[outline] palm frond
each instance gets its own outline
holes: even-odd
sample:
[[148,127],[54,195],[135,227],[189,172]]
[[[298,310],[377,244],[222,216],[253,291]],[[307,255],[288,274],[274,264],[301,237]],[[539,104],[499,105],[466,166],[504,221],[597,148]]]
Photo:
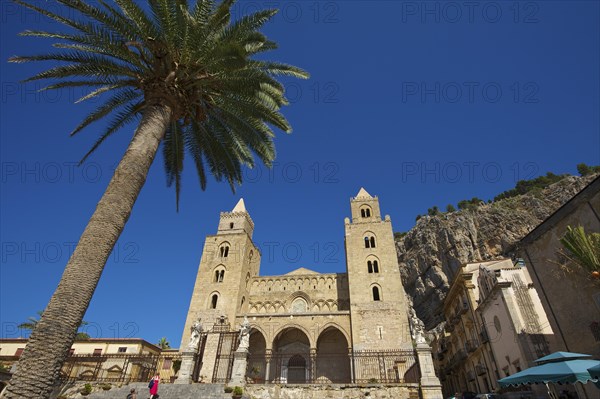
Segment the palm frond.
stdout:
[[202,190],[206,187],[208,174],[212,174],[217,181],[226,180],[234,191],[236,184],[242,184],[242,167],[254,167],[257,158],[266,165],[271,165],[275,156],[274,128],[290,133],[291,126],[279,110],[288,103],[283,84],[277,79],[281,76],[306,79],[309,75],[304,70],[284,63],[252,58],[257,54],[276,49],[277,44],[260,31],[278,10],[266,9],[232,19],[232,7],[236,0],[147,0],[148,7],[139,5],[135,0],[98,0],[97,4],[82,0],[56,0],[67,12],[24,0],[14,0],[19,4],[59,23],[66,31],[25,30],[21,35],[55,40],[53,52],[11,57],[10,62],[51,62],[50,67],[30,77],[24,81],[48,80],[42,91],[81,86],[88,89],[76,102],[97,98],[105,100],[84,118],[70,134],[76,134],[95,122],[108,119],[107,126],[99,132],[97,140],[80,162],[85,161],[108,138],[141,115],[149,104],[171,107],[173,117],[162,143],[167,185],[175,187],[177,208],[179,203],[185,152],[192,157]]

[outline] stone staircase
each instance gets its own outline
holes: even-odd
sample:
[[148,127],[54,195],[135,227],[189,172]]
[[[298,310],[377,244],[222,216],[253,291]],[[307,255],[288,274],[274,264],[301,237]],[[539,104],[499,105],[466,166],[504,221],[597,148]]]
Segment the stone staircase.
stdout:
[[[160,384],[159,391],[160,399],[231,399],[232,393],[224,393],[225,384],[192,384],[188,385],[164,384]],[[132,388],[136,389],[138,399],[146,399],[149,397],[147,383],[133,383],[121,388],[114,388],[110,390],[92,393],[86,397],[90,399],[125,399]]]

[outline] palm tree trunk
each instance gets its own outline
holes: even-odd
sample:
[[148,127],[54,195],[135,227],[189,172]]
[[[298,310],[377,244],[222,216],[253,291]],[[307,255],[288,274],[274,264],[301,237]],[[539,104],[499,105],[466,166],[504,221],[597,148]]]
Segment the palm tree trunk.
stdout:
[[99,280],[105,264],[129,217],[135,202],[144,184],[150,167],[155,157],[160,143],[170,122],[172,111],[168,106],[156,105],[147,108],[128,148],[120,162],[108,186],[67,264],[59,284],[36,327],[31,335],[3,397],[8,398],[48,398],[57,384],[60,376],[60,371],[69,351]]

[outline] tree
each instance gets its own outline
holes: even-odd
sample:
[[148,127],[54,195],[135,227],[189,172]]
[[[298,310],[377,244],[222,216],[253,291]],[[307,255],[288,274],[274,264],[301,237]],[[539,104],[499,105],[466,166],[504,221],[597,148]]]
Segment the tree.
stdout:
[[433,207],[428,209],[428,215],[431,216],[435,216],[439,214],[440,214],[440,212],[437,206],[433,206]]
[[166,338],[167,337],[164,337],[160,338],[157,344],[162,350],[168,349],[172,348],[170,346],[170,344]]
[[590,166],[584,163],[579,163],[581,164],[577,164],[577,169],[578,173],[582,176],[586,176],[591,174],[598,173],[600,172],[600,165],[598,166]]
[[256,157],[270,167],[274,158],[273,127],[291,133],[291,127],[279,110],[287,102],[282,84],[275,78],[280,75],[307,79],[308,74],[295,66],[254,58],[258,54],[275,49],[277,44],[258,31],[277,11],[267,9],[231,21],[231,7],[235,0],[224,0],[218,4],[211,0],[197,0],[194,5],[185,0],[148,0],[148,7],[141,7],[133,0],[91,3],[80,0],[56,0],[63,8],[59,9],[44,2],[33,4],[15,0],[19,4],[57,22],[68,31],[26,30],[22,35],[59,40],[48,54],[11,57],[10,62],[54,61],[60,63],[31,77],[26,81],[51,80],[42,90],[82,87],[92,90],[78,101],[101,97],[103,103],[85,118],[71,133],[76,134],[89,125],[111,115],[107,128],[83,158],[82,162],[120,128],[141,118],[129,145],[67,264],[59,285],[32,333],[4,396],[10,398],[46,398],[50,395],[108,258],[128,219],[161,143],[168,186],[174,185],[176,201],[179,204],[180,182],[185,152],[190,155],[196,168],[202,190],[206,187],[208,173],[214,175],[217,181],[226,180],[233,189],[242,182],[242,166],[254,167]]
[[590,272],[600,272],[600,233],[593,233],[587,234],[582,226],[572,227],[567,225],[567,229],[564,235],[560,240],[561,243],[568,252],[572,260]]
[[[29,317],[27,321],[22,323],[17,326],[19,329],[23,329],[33,331],[42,316],[43,312],[41,311],[37,311],[38,318],[34,317]],[[78,331],[75,337],[75,340],[86,340],[90,338],[89,334],[82,332]],[[85,321],[81,321],[79,328],[83,327],[89,324],[89,323]]]
[[451,204],[448,204],[446,208],[446,211],[452,213],[450,212],[454,212],[456,211],[455,207]]

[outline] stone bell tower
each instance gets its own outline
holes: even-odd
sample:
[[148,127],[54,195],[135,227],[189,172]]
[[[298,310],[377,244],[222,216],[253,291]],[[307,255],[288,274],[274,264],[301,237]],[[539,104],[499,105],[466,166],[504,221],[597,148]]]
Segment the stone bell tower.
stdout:
[[355,350],[385,350],[412,349],[412,344],[408,319],[408,311],[405,294],[400,274],[390,217],[386,215],[382,221],[378,198],[371,195],[362,187],[355,198],[351,198],[351,219],[345,218],[345,244],[350,300],[350,310],[353,346]]
[[185,349],[190,337],[190,328],[198,318],[201,318],[204,331],[209,331],[218,318],[225,316],[233,329],[238,328],[235,325],[236,315],[247,307],[248,292],[250,288],[248,284],[250,278],[259,274],[260,254],[252,239],[254,224],[245,207],[244,200],[240,199],[231,212],[221,212],[217,233],[206,237],[201,259],[181,341],[181,350]]

